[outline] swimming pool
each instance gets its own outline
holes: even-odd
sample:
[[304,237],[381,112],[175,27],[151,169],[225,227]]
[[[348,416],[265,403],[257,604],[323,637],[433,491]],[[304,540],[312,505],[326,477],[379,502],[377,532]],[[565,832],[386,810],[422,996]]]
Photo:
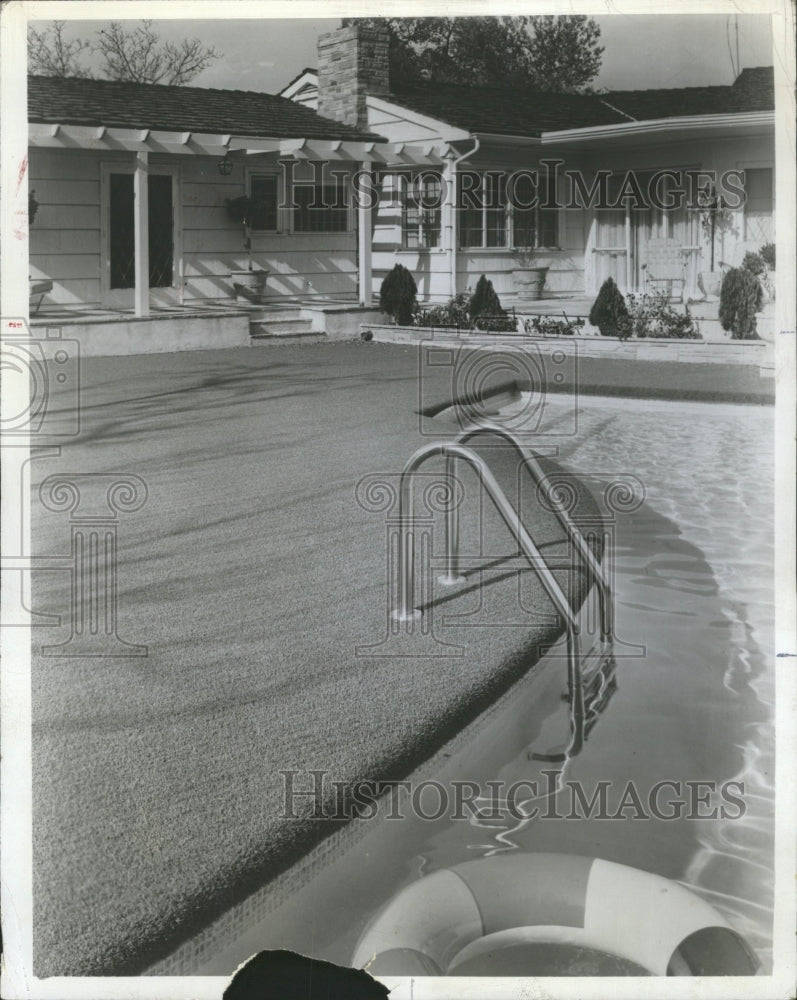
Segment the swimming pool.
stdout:
[[[364,923],[399,889],[420,876],[471,859],[503,853],[553,851],[601,857],[661,874],[688,886],[719,909],[757,952],[766,973],[771,970],[774,794],[774,633],[772,497],[765,486],[773,481],[773,410],[765,407],[593,398],[580,401],[578,434],[554,439],[564,463],[588,482],[632,472],[644,485],[646,500],[640,508],[618,518],[615,533],[615,580],[618,690],[582,752],[551,780],[542,775],[557,766],[530,760],[527,750],[513,754],[490,771],[468,774],[484,789],[494,782],[496,807],[452,822],[448,816],[422,823],[421,842],[395,831],[389,845],[374,854],[353,846],[347,857],[334,861],[322,879],[341,890],[330,895],[310,884],[287,898],[267,919],[246,927],[237,941],[196,972],[203,974],[226,974],[257,949],[285,947],[347,965]],[[539,813],[530,818],[535,797],[517,798],[513,812],[501,806],[501,790],[541,776],[557,794],[538,796]],[[534,744],[544,749],[547,731],[567,726],[563,707],[554,705]],[[589,797],[603,787],[608,809],[583,808],[573,786]],[[545,420],[553,429],[569,402],[552,399]],[[662,782],[669,783],[655,803],[666,819],[649,806]],[[626,792],[631,783],[641,803],[641,811]],[[578,967],[564,965],[559,974],[579,975]]]

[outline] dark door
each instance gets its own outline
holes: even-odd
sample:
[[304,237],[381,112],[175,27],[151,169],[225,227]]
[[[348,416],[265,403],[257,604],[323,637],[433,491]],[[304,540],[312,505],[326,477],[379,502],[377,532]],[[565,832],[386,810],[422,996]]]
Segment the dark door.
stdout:
[[[133,289],[135,284],[134,227],[134,202],[133,173],[111,173],[109,178],[110,204],[110,289]],[[170,175],[151,174],[148,181],[149,197],[149,288],[171,287],[173,283],[174,251],[173,208],[173,181]]]

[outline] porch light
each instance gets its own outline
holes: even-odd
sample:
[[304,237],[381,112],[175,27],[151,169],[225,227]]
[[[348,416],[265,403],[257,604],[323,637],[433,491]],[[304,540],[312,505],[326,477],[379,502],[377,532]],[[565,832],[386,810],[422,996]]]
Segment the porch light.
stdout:
[[223,176],[228,176],[232,173],[234,165],[232,160],[230,159],[229,154],[225,153],[224,157],[218,162],[218,167],[219,173]]

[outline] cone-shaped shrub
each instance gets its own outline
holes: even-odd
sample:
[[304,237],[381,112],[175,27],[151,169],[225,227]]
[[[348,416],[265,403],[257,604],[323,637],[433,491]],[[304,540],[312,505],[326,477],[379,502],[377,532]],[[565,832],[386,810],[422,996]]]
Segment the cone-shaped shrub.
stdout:
[[763,302],[763,292],[758,278],[748,270],[741,268],[732,268],[725,274],[720,291],[719,318],[723,329],[730,331],[733,339],[758,339],[755,314],[761,309]]
[[380,290],[380,309],[392,316],[398,325],[410,325],[412,321],[412,313],[416,302],[417,286],[410,272],[402,264],[396,264],[383,280]]
[[503,312],[500,301],[491,281],[483,274],[478,282],[474,293],[470,301],[469,309],[471,317],[475,318],[481,316],[500,316]]
[[597,326],[602,336],[617,336],[624,339],[629,335],[630,327],[630,318],[624,297],[617,286],[613,279],[609,277],[604,282],[590,311],[589,321],[593,326]]

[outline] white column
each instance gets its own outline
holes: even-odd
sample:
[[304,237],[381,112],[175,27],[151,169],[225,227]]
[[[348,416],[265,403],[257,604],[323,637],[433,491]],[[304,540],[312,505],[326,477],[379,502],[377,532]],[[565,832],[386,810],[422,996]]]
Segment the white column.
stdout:
[[135,293],[134,298],[136,317],[145,317],[149,315],[149,244],[148,221],[148,152],[137,152],[134,178],[134,243],[135,265]]
[[367,182],[371,176],[371,161],[365,161],[360,164],[360,171],[358,181],[358,265],[359,301],[361,306],[371,306],[373,293],[372,284],[372,221],[373,211],[371,204],[374,195],[371,185]]
[[445,157],[442,174],[443,190],[445,196],[441,209],[441,230],[442,248],[447,252],[449,275],[449,291],[452,298],[456,295],[456,273],[457,261],[456,257],[457,239],[456,225],[457,221],[456,204],[456,185],[457,179],[453,155]]
[[625,238],[626,260],[625,264],[626,282],[626,293],[632,292],[632,262],[631,255],[632,251],[631,226],[631,213],[630,206],[626,203],[625,212]]

